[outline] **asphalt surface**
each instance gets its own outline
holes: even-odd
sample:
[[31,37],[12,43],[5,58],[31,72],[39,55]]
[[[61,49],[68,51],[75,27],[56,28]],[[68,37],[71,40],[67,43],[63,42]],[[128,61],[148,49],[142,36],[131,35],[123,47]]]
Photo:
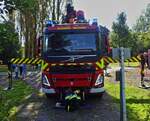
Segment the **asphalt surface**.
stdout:
[[[41,79],[40,74],[40,73],[35,72],[33,73],[28,73],[28,75],[24,80],[34,88],[35,88],[40,91],[39,92],[39,93],[33,92],[33,94],[29,95],[26,100],[24,104],[23,104],[18,107],[19,110],[17,114],[16,115],[16,120],[19,121],[119,121],[119,112],[117,107],[113,102],[111,96],[108,95],[107,92],[104,94],[102,99],[98,97],[88,97],[86,101],[86,105],[77,110],[73,112],[67,112],[63,109],[55,109],[56,99],[57,98],[53,97],[49,99],[42,93],[40,93],[41,86],[40,79]],[[0,76],[0,84],[4,86],[6,84],[2,84],[2,82],[5,82],[6,83],[7,78],[6,74],[5,76]]]
[[[19,111],[16,115],[16,120],[19,121],[119,121],[119,111],[117,106],[113,103],[112,98],[107,92],[104,94],[102,100],[98,97],[89,97],[86,101],[86,105],[85,107],[80,109],[73,112],[67,112],[63,109],[55,109],[56,99],[55,97],[51,97],[50,99],[47,99],[45,95],[42,93],[40,93],[41,85],[40,77],[40,73],[36,72],[29,72],[24,80],[35,89],[39,90],[39,93],[35,92],[34,92],[26,98],[26,102],[23,104],[19,106]],[[126,78],[128,79],[128,83],[131,85],[136,86],[138,87],[140,82],[140,70],[135,68],[126,68]],[[0,85],[2,86],[6,86],[7,84],[7,74],[5,73],[0,73]],[[108,69],[108,72],[112,73],[111,74],[111,75],[115,75],[114,71],[118,70],[120,68],[114,68],[112,69]],[[149,80],[150,70],[146,71],[146,76],[145,78]],[[115,81],[115,77],[114,76],[110,77],[109,76],[110,81]],[[150,84],[150,80],[144,83]]]
[[[37,93],[33,92],[32,94],[28,96],[25,103],[19,106],[19,111],[16,115],[16,120],[19,121],[119,121],[119,111],[117,106],[113,103],[112,98],[107,92],[103,95],[103,98],[96,97],[88,97],[86,101],[86,106],[79,109],[73,112],[67,112],[63,109],[58,109],[54,108],[56,103],[56,98],[52,96],[49,100],[43,93],[40,92],[41,87],[41,83],[40,78],[41,80],[40,73],[38,72],[28,72],[28,73],[25,79],[24,79],[26,83],[30,85],[34,88],[40,91]],[[137,86],[138,88],[140,81],[140,76],[139,74],[140,70],[135,68],[130,68],[130,67],[125,69],[126,73],[126,77],[128,80],[127,84],[128,82],[130,85]],[[7,81],[7,73],[0,73],[0,85],[3,86],[7,86],[8,82]],[[111,75],[115,75],[115,71],[120,69],[118,67],[113,69],[109,68],[107,72],[111,73]],[[150,71],[146,69],[146,76],[145,78],[149,79],[150,75],[149,77]],[[115,81],[115,76],[113,76],[108,78],[112,81]],[[148,80],[147,84],[150,84]]]
[[119,121],[119,113],[112,101],[110,96],[106,93],[105,93],[102,99],[101,99],[97,97],[93,97],[89,99],[88,99],[86,103],[89,107],[83,108],[77,110],[73,112],[67,112],[63,109],[55,109],[54,107],[56,102],[54,97],[50,99],[47,99],[44,95],[40,97],[35,94],[30,97],[27,104],[24,104],[20,110],[17,115],[17,119],[20,121]]

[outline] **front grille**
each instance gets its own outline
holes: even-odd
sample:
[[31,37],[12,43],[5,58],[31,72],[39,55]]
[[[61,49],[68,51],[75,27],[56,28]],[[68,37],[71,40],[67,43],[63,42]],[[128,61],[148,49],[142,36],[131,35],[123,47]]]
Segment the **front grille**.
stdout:
[[59,73],[64,74],[76,74],[91,73],[95,73],[95,68],[93,66],[89,65],[85,65],[81,66],[82,65],[78,66],[79,65],[75,66],[58,66],[50,67],[50,73],[57,74],[61,74]]

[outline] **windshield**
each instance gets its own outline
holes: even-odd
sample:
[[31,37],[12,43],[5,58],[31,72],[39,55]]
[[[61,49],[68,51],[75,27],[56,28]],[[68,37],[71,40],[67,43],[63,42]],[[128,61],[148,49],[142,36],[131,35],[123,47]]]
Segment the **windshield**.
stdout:
[[75,33],[71,34],[73,33],[68,34],[64,33],[52,33],[50,34],[46,36],[45,35],[45,39],[43,43],[43,51],[45,52],[49,52],[49,54],[53,52],[64,52],[68,53],[77,52],[91,52],[96,51],[96,34],[94,33],[81,33],[77,34]]

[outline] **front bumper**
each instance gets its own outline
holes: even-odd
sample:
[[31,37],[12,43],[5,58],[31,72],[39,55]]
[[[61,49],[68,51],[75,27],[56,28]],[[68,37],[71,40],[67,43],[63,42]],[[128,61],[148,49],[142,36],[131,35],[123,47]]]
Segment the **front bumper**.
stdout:
[[55,90],[51,88],[51,89],[42,88],[42,92],[44,93],[51,94],[56,94],[56,91]]
[[105,91],[104,87],[99,87],[101,88],[91,88],[89,92],[90,94],[94,94],[101,93],[105,92]]
[[[101,88],[91,88],[88,93],[91,94],[93,94],[104,93],[105,91],[104,87],[99,87]],[[56,94],[56,93],[55,89],[51,88],[51,89],[42,88],[42,92],[44,93],[51,94]]]

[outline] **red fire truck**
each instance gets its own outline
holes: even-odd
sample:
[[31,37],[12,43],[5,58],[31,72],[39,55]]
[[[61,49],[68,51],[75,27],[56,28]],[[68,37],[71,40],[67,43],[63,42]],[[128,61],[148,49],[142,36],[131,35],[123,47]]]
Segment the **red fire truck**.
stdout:
[[67,14],[64,18],[62,23],[60,24],[54,21],[46,21],[46,26],[44,32],[42,43],[42,59],[48,64],[47,68],[43,70],[42,75],[42,89],[44,93],[48,96],[52,94],[56,94],[62,98],[66,90],[80,90],[81,95],[84,100],[86,94],[98,94],[102,95],[104,91],[104,64],[101,57],[107,56],[109,52],[109,45],[108,38],[109,30],[105,27],[99,25],[95,19],[91,22],[87,22],[84,17],[84,13],[81,11],[76,12],[70,4],[68,4],[67,9]]

